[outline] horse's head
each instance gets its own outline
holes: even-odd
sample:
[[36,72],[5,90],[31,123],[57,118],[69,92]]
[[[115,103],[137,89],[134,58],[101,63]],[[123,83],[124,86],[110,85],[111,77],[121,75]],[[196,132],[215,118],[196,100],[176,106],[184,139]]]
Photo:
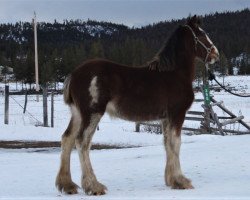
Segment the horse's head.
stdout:
[[200,59],[204,62],[207,63],[212,64],[219,60],[219,54],[218,50],[203,29],[200,28],[200,19],[195,15],[187,21],[187,23],[184,27],[189,31],[193,38],[195,51],[196,57]]

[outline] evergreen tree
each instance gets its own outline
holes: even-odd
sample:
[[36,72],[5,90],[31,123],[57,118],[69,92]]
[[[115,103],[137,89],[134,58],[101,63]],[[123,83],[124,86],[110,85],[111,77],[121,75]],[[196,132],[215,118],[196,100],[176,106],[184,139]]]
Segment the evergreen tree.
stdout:
[[[105,58],[113,60],[120,63],[132,66],[141,65],[152,58],[179,24],[183,24],[186,19],[161,22],[157,23],[140,28],[129,28],[123,25],[116,24],[105,22],[74,20],[66,20],[62,23],[55,21],[52,23],[39,22],[38,27],[39,65],[42,71],[40,75],[41,79],[52,81],[63,80],[74,68],[87,59],[92,58]],[[236,64],[231,61],[242,53],[246,53],[247,58],[239,64],[241,74],[249,74],[250,69],[249,65],[250,45],[249,34],[250,36],[250,10],[246,9],[241,11],[209,14],[203,17],[203,28],[209,33],[210,37],[221,52],[221,62],[217,65],[219,72],[232,74],[232,67]],[[33,82],[34,78],[34,70],[33,43],[33,29],[31,23],[25,22],[18,22],[15,24],[0,24],[0,65],[5,65],[13,67],[16,79],[28,82]]]
[[28,83],[29,85],[30,90],[31,88],[31,84],[34,83],[35,73],[35,66],[34,57],[34,53],[33,53],[30,51],[28,51],[26,62],[24,63],[23,68],[24,75],[23,79],[25,84]]
[[89,54],[89,56],[87,57],[92,58],[104,58],[104,50],[102,44],[100,40],[96,40],[98,41],[94,41],[91,46]]
[[86,51],[84,45],[81,45],[75,48],[75,63],[77,67],[79,65],[87,59],[87,56]]
[[133,66],[135,66],[142,65],[145,61],[144,55],[147,53],[145,53],[146,49],[145,44],[143,41],[144,40],[139,39],[135,39],[132,46],[132,58],[131,58],[133,61]]
[[16,81],[19,81],[24,82],[26,75],[26,71],[24,69],[26,64],[26,60],[22,59],[24,58],[20,58],[16,60],[13,71],[15,78]]
[[6,59],[3,53],[4,52],[0,52],[0,66],[5,66],[6,64]]
[[222,73],[220,74],[227,75],[229,74],[229,65],[228,60],[225,55],[223,51],[221,51],[220,54],[220,60],[217,65],[219,65],[219,71]]

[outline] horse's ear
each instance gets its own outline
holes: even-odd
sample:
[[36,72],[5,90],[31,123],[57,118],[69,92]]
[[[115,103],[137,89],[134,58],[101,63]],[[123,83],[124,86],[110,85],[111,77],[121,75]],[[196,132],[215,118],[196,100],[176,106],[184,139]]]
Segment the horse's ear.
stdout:
[[187,24],[192,26],[196,27],[201,25],[201,18],[199,16],[195,15],[193,17],[189,17],[187,21]]

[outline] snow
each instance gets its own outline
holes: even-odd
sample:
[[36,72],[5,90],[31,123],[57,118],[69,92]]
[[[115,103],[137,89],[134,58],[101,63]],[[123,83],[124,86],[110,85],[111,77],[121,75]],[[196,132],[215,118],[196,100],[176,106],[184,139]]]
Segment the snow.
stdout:
[[[215,199],[250,199],[250,135],[236,136],[200,135],[188,136],[183,134],[180,158],[184,174],[192,180],[195,190],[173,190],[165,186],[164,179],[164,171],[166,159],[162,135],[151,134],[143,132],[135,133],[135,124],[121,120],[114,120],[105,115],[99,124],[100,130],[95,133],[93,143],[107,144],[125,146],[137,146],[133,148],[106,150],[91,150],[91,159],[97,178],[109,188],[106,195],[99,197],[87,196],[79,189],[79,194],[71,196],[58,192],[54,183],[59,166],[60,148],[30,149],[0,149],[0,199],[87,199],[101,199],[105,200],[120,199]],[[66,127],[70,117],[69,109],[64,104],[61,95],[55,96],[55,128],[35,126],[42,118],[42,101],[36,103],[35,96],[30,95],[27,108],[28,113],[23,114],[24,96],[13,95],[10,99],[10,125],[3,125],[4,96],[0,96],[0,140],[56,141],[60,141],[61,136]],[[250,126],[250,98],[240,98],[232,96],[224,92],[212,92],[217,101],[223,100],[225,105],[234,113],[244,114],[245,120]],[[242,92],[250,93],[250,76],[238,76],[236,77],[228,77],[224,80],[232,86],[240,88]],[[80,186],[80,165],[77,153],[74,149],[72,156],[71,168],[73,180]],[[201,110],[201,103],[194,103],[191,109]],[[193,122],[185,121],[185,125],[190,127],[198,125]],[[10,88],[15,90],[16,84],[10,84]],[[201,94],[197,93],[195,98],[201,98]],[[50,105],[48,111],[50,115]]]
[[[39,152],[32,150],[1,150],[0,153],[1,160],[0,199],[105,199],[177,199],[250,199],[250,156],[249,158],[250,149],[249,144],[250,136],[230,136],[226,137],[218,136],[184,136],[184,140],[182,144],[181,155],[182,168],[187,177],[191,178],[195,187],[193,190],[173,190],[165,186],[164,181],[165,153],[162,145],[144,147],[114,150],[97,150],[91,151],[91,158],[94,169],[99,180],[108,187],[108,192],[105,196],[99,197],[89,197],[79,190],[79,194],[72,196],[59,193],[54,186],[55,177],[59,166],[59,149]],[[73,151],[71,168],[73,180],[80,186],[80,165],[78,159],[77,152]]]
[[[122,123],[118,121],[107,123],[104,122],[99,125],[100,130],[96,132],[93,138],[93,143],[103,144],[107,144],[123,146],[146,146],[157,145],[162,144],[162,138],[154,134],[150,134],[143,132],[139,133],[135,133],[134,130],[135,126],[131,123],[125,124],[127,123]],[[15,140],[38,141],[61,141],[61,136],[63,132],[66,128],[51,128],[28,126],[0,125],[0,130],[5,130],[0,132],[0,140],[5,141]],[[122,128],[121,125],[126,126]]]

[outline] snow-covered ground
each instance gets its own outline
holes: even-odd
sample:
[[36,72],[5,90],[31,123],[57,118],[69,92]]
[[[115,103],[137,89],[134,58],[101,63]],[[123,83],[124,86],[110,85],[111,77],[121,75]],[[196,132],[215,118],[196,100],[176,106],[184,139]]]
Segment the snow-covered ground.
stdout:
[[[183,171],[188,177],[192,179],[195,189],[191,190],[173,190],[165,186],[164,179],[165,153],[162,145],[139,147],[141,148],[134,148],[114,150],[97,150],[91,151],[91,158],[94,169],[99,180],[108,187],[108,192],[105,196],[99,197],[91,197],[87,196],[80,190],[79,194],[72,196],[59,193],[54,186],[55,177],[59,166],[59,149],[39,152],[31,149],[27,150],[6,150],[2,149],[0,152],[0,184],[1,188],[0,193],[0,199],[103,199],[107,200],[114,199],[218,199],[250,199],[250,136],[230,136],[226,137],[218,136],[206,136],[184,136],[181,151],[181,160]],[[72,157],[72,163],[71,167],[73,180],[80,186],[80,165],[78,159],[77,152],[74,151]]]
[[[79,194],[72,196],[59,193],[54,186],[55,177],[59,166],[60,148],[45,149],[28,149],[12,150],[0,149],[0,199],[109,199],[234,199],[250,199],[250,135],[225,137],[212,135],[182,136],[181,159],[182,167],[185,174],[192,179],[195,190],[173,190],[165,186],[164,181],[165,153],[162,140],[162,136],[143,132],[139,133],[134,132],[135,127],[134,123],[111,119],[105,115],[100,124],[100,131],[97,131],[93,139],[93,143],[112,144],[126,146],[141,146],[136,148],[109,150],[91,150],[91,158],[95,172],[100,181],[108,187],[108,192],[105,196],[97,197],[86,196],[80,189]],[[27,109],[28,113],[23,114],[24,96],[11,96],[10,101],[10,125],[3,125],[4,96],[0,96],[0,140],[20,140],[59,141],[61,136],[67,125],[70,115],[68,108],[64,105],[61,95],[55,97],[55,128],[34,127],[42,119],[42,102],[35,102],[35,96],[29,96]],[[213,93],[217,101],[223,100],[226,107],[236,114],[242,113],[245,117],[244,121],[250,125],[250,98],[240,98],[231,96],[224,92],[218,93]],[[250,77],[245,76],[227,77],[224,81],[240,88],[246,92],[250,93]],[[75,182],[80,186],[80,166],[76,150],[72,156],[72,176]],[[192,105],[193,110],[202,110],[199,103]],[[185,126],[196,126],[194,122],[186,121]],[[197,93],[195,97],[200,98],[201,94]],[[15,89],[15,84],[9,87]]]

